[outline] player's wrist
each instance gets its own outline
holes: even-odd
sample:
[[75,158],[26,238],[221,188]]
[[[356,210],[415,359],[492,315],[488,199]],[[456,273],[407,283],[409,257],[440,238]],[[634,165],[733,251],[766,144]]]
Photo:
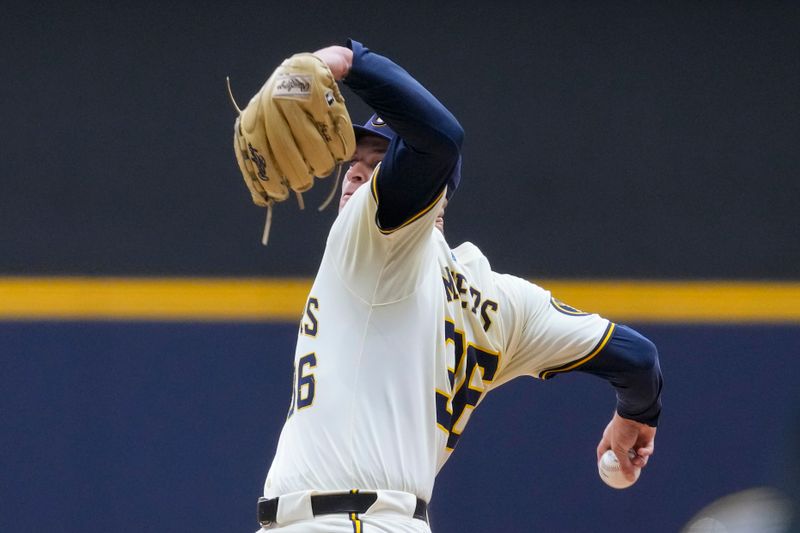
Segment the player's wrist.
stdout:
[[660,395],[646,410],[638,412],[632,412],[619,402],[617,403],[616,412],[618,416],[625,420],[649,426],[654,428],[657,427],[659,418],[661,413],[661,406]]

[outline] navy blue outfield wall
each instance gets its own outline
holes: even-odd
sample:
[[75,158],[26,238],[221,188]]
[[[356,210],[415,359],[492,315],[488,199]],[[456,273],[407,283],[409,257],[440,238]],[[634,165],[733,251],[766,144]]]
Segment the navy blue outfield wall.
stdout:
[[[295,326],[278,324],[47,323],[0,323],[0,409],[3,421],[0,442],[0,531],[27,533],[53,528],[66,532],[147,531],[254,532],[254,509],[288,404]],[[520,379],[493,393],[477,411],[455,453],[438,478],[431,509],[434,532],[627,531],[674,532],[704,505],[725,494],[759,485],[785,486],[787,466],[798,459],[787,429],[800,414],[796,381],[800,371],[800,328],[794,326],[638,325],[660,347],[667,388],[656,456],[637,485],[626,491],[613,491],[598,481],[593,450],[613,407],[613,392],[604,382],[582,375],[565,375],[548,382]]]
[[[229,74],[240,105],[246,103],[285,56],[356,37],[407,67],[453,110],[466,130],[462,186],[448,210],[448,234],[453,244],[469,239],[484,249],[499,270],[535,277],[797,279],[800,254],[797,218],[800,166],[800,55],[797,48],[800,7],[795,1],[707,2],[422,1],[394,2],[269,2],[61,2],[46,0],[5,4],[1,21],[6,79],[0,86],[4,123],[0,133],[0,274],[191,275],[313,275],[336,209],[315,213],[329,188],[325,182],[307,194],[304,214],[291,201],[276,210],[269,250],[259,245],[264,212],[251,204],[231,148],[234,113],[223,82]],[[348,103],[356,120],[365,121],[370,112],[348,91]]]

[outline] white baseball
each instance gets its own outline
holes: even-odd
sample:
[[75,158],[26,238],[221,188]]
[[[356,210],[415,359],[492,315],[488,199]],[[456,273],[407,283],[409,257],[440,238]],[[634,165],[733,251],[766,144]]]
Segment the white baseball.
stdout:
[[[622,489],[627,488],[634,484],[639,477],[641,472],[641,468],[635,468],[635,476],[633,481],[626,480],[616,456],[612,450],[607,450],[602,456],[598,464],[599,477],[609,486],[616,489]],[[632,449],[628,454],[631,459],[636,456]]]

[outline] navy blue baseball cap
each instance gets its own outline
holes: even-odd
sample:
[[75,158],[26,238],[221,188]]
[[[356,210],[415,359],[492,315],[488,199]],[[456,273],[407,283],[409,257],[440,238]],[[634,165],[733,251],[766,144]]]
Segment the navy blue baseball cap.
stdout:
[[[364,136],[373,136],[381,138],[391,142],[397,135],[389,126],[385,121],[376,114],[374,114],[362,125],[353,125],[355,136],[357,141]],[[448,200],[452,197],[460,182],[461,176],[461,167],[462,159],[460,155],[453,172],[447,182],[447,192],[446,196]]]
[[379,137],[391,142],[396,137],[396,133],[388,126],[385,121],[376,114],[373,114],[365,123],[363,126],[357,125],[353,125],[354,132],[357,140],[364,136],[370,135]]

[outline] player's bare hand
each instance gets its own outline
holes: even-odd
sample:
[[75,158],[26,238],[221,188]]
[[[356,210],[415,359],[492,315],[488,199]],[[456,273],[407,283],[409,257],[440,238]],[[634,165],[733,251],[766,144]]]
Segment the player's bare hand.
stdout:
[[[635,468],[643,468],[654,451],[654,443],[656,428],[620,416],[615,412],[613,417],[605,429],[602,438],[597,447],[597,461],[609,449],[613,450],[620,464],[621,469],[626,478],[632,481],[635,477]],[[635,453],[632,458],[628,453],[631,449]]]
[[335,79],[339,81],[347,75],[352,65],[353,57],[352,49],[340,46],[330,46],[316,51],[312,54],[321,59],[329,68]]

